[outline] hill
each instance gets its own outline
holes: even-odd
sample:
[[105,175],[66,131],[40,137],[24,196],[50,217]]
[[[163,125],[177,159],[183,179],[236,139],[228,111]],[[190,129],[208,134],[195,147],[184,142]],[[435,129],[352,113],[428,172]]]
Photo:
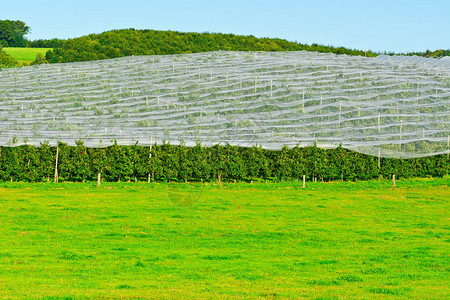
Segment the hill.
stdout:
[[221,50],[236,51],[302,51],[300,50],[334,53],[339,54],[376,56],[376,54],[369,51],[355,50],[342,47],[325,46],[316,44],[309,45],[278,39],[217,33],[202,33],[167,31],[145,30],[126,29],[122,30],[114,30],[98,34],[93,34],[63,41],[61,47],[48,52],[46,57],[48,61],[52,63],[65,62],[88,61],[136,55],[154,55],[204,52]]

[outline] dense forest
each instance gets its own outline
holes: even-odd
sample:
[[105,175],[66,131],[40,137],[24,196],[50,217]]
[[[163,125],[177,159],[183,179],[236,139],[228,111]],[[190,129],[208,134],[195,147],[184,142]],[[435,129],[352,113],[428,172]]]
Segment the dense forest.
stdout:
[[[221,50],[230,51],[311,51],[340,54],[367,56],[376,56],[380,53],[353,49],[315,44],[308,45],[276,38],[258,38],[254,36],[247,36],[217,33],[203,33],[168,31],[146,30],[126,29],[109,31],[99,34],[94,34],[66,40],[56,39],[28,41],[24,36],[31,30],[23,21],[0,20],[0,46],[11,47],[53,48],[46,55],[46,60],[40,59],[34,63],[43,63],[47,62],[54,63],[88,61],[136,55],[157,55],[204,52]],[[450,50],[440,50],[432,51],[428,50],[424,52],[413,52],[404,54],[432,57],[441,57],[450,55]],[[6,53],[2,52],[0,59],[0,67],[11,67],[20,65],[11,58],[8,58]],[[397,53],[384,53],[392,56]]]
[[[335,53],[339,54],[376,56],[371,52],[366,52],[359,50],[354,50],[341,47],[325,46],[315,44],[309,45],[291,42],[281,39],[259,38],[252,36],[246,36],[229,34],[207,33],[187,33],[183,32],[127,29],[110,31],[99,34],[94,34],[64,41],[61,47],[47,53],[47,60],[52,63],[63,62],[86,61],[136,55],[154,55],[188,53],[193,53],[222,50],[231,51],[298,51],[302,50]],[[40,46],[45,45],[41,42]]]

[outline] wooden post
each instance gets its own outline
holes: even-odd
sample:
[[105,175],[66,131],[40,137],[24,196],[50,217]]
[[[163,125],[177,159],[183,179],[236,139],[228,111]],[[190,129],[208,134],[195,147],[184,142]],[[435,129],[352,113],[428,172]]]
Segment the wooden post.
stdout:
[[380,153],[380,149],[378,149],[378,169],[381,169],[381,162]]
[[[449,161],[450,155],[450,135],[448,135],[447,140],[447,162]],[[448,176],[449,167],[447,167],[447,174]]]
[[306,178],[305,174],[304,176],[303,174],[303,188],[305,188]]
[[320,114],[322,114],[323,99],[323,95],[321,95],[320,98]]
[[59,151],[59,147],[57,146],[56,158],[55,163],[55,173],[54,182],[57,183],[58,183],[58,165]]
[[219,187],[221,187],[221,174],[219,173],[218,175]]
[[98,187],[100,187],[101,183],[101,173],[98,173]]
[[[152,141],[152,136],[150,140],[149,153],[149,163],[151,159]],[[148,173],[148,183],[150,183],[150,173]]]
[[303,88],[302,95],[302,113],[304,113],[305,101],[305,91]]
[[273,94],[273,90],[272,92],[273,85],[273,81],[271,78],[270,85],[270,91],[271,91],[270,95],[272,98]]
[[396,186],[395,179],[395,175],[392,176],[393,182],[393,186],[395,187]]
[[381,119],[380,112],[378,112],[378,125],[377,130],[380,131]]

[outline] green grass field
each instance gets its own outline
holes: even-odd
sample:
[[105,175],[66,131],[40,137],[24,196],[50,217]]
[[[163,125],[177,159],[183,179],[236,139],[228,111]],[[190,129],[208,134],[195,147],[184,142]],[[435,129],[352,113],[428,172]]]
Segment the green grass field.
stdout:
[[20,62],[31,62],[35,60],[38,53],[41,53],[44,57],[48,50],[51,50],[51,48],[19,48],[9,47],[7,48],[3,48],[4,51],[9,55],[15,59]]
[[46,299],[125,298],[143,299],[150,298],[232,298],[379,299],[384,298],[421,299],[449,299],[449,221],[450,177],[438,179],[400,180],[394,189],[389,181],[349,183],[309,183],[305,190],[297,183],[224,184],[221,188],[213,184],[196,185],[190,184],[103,183],[99,188],[93,183],[28,184],[0,183],[0,297],[9,299],[40,298]]

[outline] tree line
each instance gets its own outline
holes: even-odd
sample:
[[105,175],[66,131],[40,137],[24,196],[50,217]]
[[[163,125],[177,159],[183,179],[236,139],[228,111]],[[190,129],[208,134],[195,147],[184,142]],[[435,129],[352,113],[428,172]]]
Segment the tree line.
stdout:
[[39,147],[24,145],[16,147],[0,147],[0,181],[13,181],[42,182],[53,180],[55,172],[55,164],[58,151],[58,181],[95,181],[98,173],[102,173],[102,178],[107,181],[124,181],[181,182],[200,181],[216,182],[220,179],[225,182],[244,181],[295,181],[306,175],[307,180],[318,181],[355,180],[366,180],[384,178],[390,178],[393,174],[398,178],[421,177],[442,177],[449,173],[450,161],[448,155],[409,159],[399,159],[379,158],[347,150],[341,147],[333,149],[323,149],[313,146],[303,148],[297,147],[290,149],[285,147],[278,151],[265,150],[256,146],[248,148],[226,145],[218,145],[211,147],[205,147],[199,144],[194,147],[186,147],[182,145],[155,144],[151,147],[138,145],[122,146],[115,144],[105,148],[86,148],[82,141],[77,141],[77,146],[72,146],[62,143],[56,148],[45,142]]
[[374,53],[340,47],[326,46],[315,44],[309,45],[287,41],[282,39],[262,38],[230,34],[212,33],[202,33],[167,31],[145,30],[125,29],[123,30],[114,30],[98,34],[93,34],[64,41],[61,47],[48,52],[46,59],[52,63],[63,62],[86,61],[136,55],[155,55],[189,53],[193,53],[222,50],[231,51],[298,51],[302,50],[335,53],[339,54],[375,56]]
[[[32,41],[26,40],[25,36],[31,29],[22,21],[0,20],[0,47],[19,47],[52,48],[46,55],[45,60],[41,58],[34,63],[54,63],[88,61],[136,55],[157,55],[191,53],[225,50],[230,51],[311,51],[340,54],[366,56],[372,57],[380,54],[374,52],[331,46],[320,45],[315,43],[309,45],[276,38],[258,38],[252,35],[248,36],[207,32],[203,33],[168,31],[146,30],[126,29],[109,31],[99,34],[92,34],[72,39],[41,39]],[[450,55],[450,50],[437,50],[433,52],[428,50],[424,52],[412,52],[405,55],[413,55],[439,57]],[[0,59],[0,66],[9,67],[17,65],[5,64]],[[394,55],[396,53],[388,53],[384,54]]]

